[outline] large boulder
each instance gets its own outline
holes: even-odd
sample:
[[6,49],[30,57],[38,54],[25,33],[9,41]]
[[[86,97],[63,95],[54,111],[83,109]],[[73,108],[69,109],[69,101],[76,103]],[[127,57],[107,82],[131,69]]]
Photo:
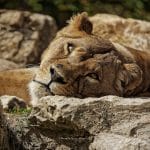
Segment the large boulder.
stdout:
[[27,118],[23,116],[13,115],[8,114],[3,118],[3,122],[7,122],[7,126],[5,131],[7,132],[7,138],[12,140],[10,144],[15,144],[13,146],[15,150],[15,145],[20,145],[21,148],[30,149],[34,149],[34,148],[43,150],[46,149],[61,149],[68,150],[73,149],[88,150],[111,150],[109,149],[118,150],[127,150],[132,149],[149,150],[150,144],[150,98],[123,98],[115,96],[107,96],[100,98],[87,98],[83,99],[75,98],[67,98],[63,96],[48,96],[43,98],[39,101],[39,105],[34,108],[31,113]]
[[49,16],[40,14],[32,13],[26,11],[8,10],[0,10],[0,58],[10,60],[18,64],[26,65],[27,64],[36,64],[40,62],[40,57],[43,52],[47,47],[55,35],[57,28],[55,22],[53,18]]
[[121,44],[137,49],[142,50],[150,50],[150,23],[145,21],[138,20],[130,18],[126,19],[115,15],[107,14],[97,14],[89,18],[93,22],[93,26],[94,28],[93,33],[104,38],[110,39],[111,41],[120,43]]

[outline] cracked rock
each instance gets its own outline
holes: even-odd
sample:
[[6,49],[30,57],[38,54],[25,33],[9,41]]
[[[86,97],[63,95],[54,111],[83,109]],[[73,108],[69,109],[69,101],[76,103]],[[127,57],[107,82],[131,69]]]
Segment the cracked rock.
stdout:
[[15,145],[16,144],[25,149],[39,149],[43,150],[47,149],[68,150],[74,149],[75,150],[118,150],[128,150],[132,149],[149,150],[150,144],[150,98],[125,98],[114,96],[106,96],[99,98],[89,98],[81,99],[72,97],[68,98],[63,96],[48,96],[39,100],[39,105],[33,108],[31,113],[26,117],[22,115],[15,115],[5,114],[2,123],[3,124],[7,122],[7,128],[4,130],[7,135],[7,140],[10,138],[15,140],[8,144],[14,144],[12,147],[16,148]]
[[38,64],[40,61],[40,57],[44,50],[46,49],[50,42],[52,40],[56,33],[57,28],[54,20],[52,17],[45,15],[27,12],[26,11],[8,10],[0,10],[0,58],[7,59],[5,60],[10,60],[18,64],[21,64],[22,66],[32,64]]

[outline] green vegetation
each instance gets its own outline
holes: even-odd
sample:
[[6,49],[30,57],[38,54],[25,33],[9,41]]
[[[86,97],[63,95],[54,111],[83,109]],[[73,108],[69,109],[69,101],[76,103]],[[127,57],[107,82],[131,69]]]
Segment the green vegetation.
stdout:
[[53,16],[56,20],[59,26],[63,26],[65,22],[64,21],[69,18],[72,14],[79,12],[86,11],[91,15],[95,14],[96,13],[107,13],[116,14],[125,17],[131,17],[135,18],[149,20],[150,22],[150,1],[148,0],[0,0],[0,8],[15,9],[26,10],[47,14]]
[[31,108],[18,108],[20,109],[16,108],[11,109],[13,110],[9,110],[9,113],[17,115],[29,115],[31,112]]

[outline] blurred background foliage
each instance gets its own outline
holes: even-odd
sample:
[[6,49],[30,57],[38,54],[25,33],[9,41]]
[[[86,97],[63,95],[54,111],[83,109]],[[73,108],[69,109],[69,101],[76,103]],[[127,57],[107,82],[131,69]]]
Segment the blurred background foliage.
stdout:
[[150,0],[0,0],[0,8],[3,9],[9,9],[26,10],[50,15],[54,17],[55,18],[58,25],[60,27],[64,26],[67,19],[74,14],[78,12],[86,11],[91,15],[93,15],[97,13],[107,13],[116,14],[125,17],[131,17],[139,19],[142,19],[150,21]]

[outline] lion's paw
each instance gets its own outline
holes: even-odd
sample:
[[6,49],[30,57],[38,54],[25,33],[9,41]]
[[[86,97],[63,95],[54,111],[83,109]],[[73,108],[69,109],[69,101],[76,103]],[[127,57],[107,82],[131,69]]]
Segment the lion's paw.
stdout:
[[5,111],[10,111],[14,109],[18,109],[17,110],[21,108],[27,108],[27,106],[25,102],[21,99],[15,96],[4,96],[6,95],[0,97],[0,101],[2,106]]

